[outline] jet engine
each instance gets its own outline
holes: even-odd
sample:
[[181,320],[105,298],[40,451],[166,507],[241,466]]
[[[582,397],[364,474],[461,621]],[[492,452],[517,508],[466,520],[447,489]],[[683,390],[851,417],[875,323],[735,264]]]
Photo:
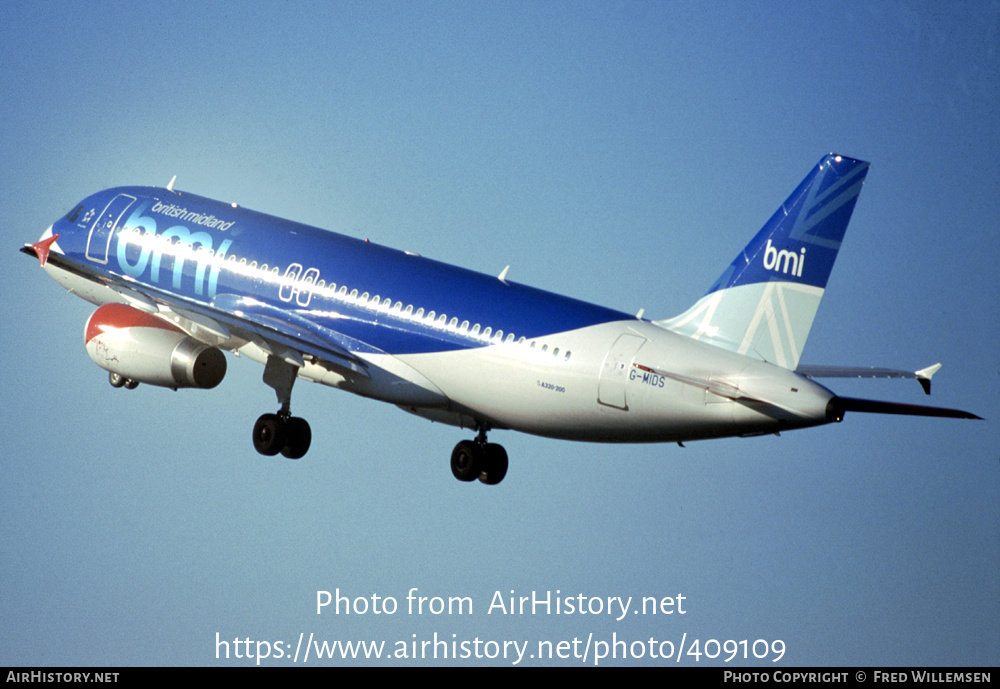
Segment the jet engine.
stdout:
[[123,304],[107,304],[97,309],[88,320],[85,329],[85,343],[88,354],[95,363],[110,372],[112,385],[143,383],[175,389],[183,387],[210,389],[218,385],[224,377],[227,367],[225,355],[218,348],[209,346],[191,337],[174,325],[145,312]]

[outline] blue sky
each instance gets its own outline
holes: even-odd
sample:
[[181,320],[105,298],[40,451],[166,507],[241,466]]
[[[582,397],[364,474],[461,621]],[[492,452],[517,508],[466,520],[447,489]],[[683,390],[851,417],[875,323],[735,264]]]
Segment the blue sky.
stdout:
[[[0,3],[0,184],[6,240],[2,383],[8,425],[0,485],[0,665],[254,664],[250,659],[216,659],[216,638],[295,642],[300,634],[326,640],[451,641],[670,640],[783,640],[782,665],[967,665],[996,663],[1000,545],[1000,358],[998,351],[1000,172],[1000,3],[792,3],[765,7],[747,3]],[[834,151],[873,163],[802,362],[918,368],[942,361],[931,398],[906,381],[829,381],[839,394],[966,408],[986,418],[981,422],[851,415],[841,424],[765,438],[631,446],[578,444],[496,432],[512,458],[507,480],[495,488],[455,482],[447,464],[452,446],[467,434],[334,389],[299,383],[294,408],[313,424],[313,449],[299,462],[261,458],[249,443],[253,421],[276,405],[256,363],[232,359],[226,381],[214,391],[113,390],[83,349],[82,330],[92,306],[66,293],[17,250],[90,192],[122,184],[164,185],[178,174],[176,187],[494,274],[510,263],[512,279],[650,317],[670,317],[694,303],[822,155]],[[510,592],[592,597],[685,596],[685,615],[500,615],[489,603]],[[351,597],[394,597],[401,607],[395,615],[316,615],[316,591],[338,589]],[[407,591],[473,600],[472,614],[412,615],[405,611]]]

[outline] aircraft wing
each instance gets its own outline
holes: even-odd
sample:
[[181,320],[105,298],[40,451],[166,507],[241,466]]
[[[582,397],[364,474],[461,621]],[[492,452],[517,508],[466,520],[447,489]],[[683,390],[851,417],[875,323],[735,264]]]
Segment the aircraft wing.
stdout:
[[[368,364],[352,353],[362,349],[373,352],[378,351],[368,345],[317,323],[307,317],[291,311],[278,308],[250,297],[241,297],[237,295],[224,294],[217,296],[213,303],[218,311],[212,310],[212,314],[224,314],[238,323],[240,327],[257,335],[256,343],[258,338],[264,340],[263,348],[268,351],[275,343],[287,349],[298,350],[343,367],[361,375],[368,376]],[[300,367],[301,362],[289,361]]]
[[[369,378],[368,364],[352,352],[373,349],[366,345],[318,324],[304,316],[278,308],[252,298],[226,294],[217,296],[212,308],[165,291],[130,283],[126,277],[116,280],[64,259],[60,253],[52,252],[45,255],[45,262],[118,292],[129,305],[172,322],[193,337],[208,344],[225,348],[252,342],[267,352],[297,367],[304,366],[304,355],[311,356]],[[20,250],[42,260],[37,249],[30,244]]]

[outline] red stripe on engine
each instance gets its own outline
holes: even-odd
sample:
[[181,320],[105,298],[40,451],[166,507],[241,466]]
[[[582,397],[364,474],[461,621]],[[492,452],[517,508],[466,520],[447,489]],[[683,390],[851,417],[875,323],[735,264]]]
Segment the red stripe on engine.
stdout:
[[95,337],[107,331],[133,327],[142,327],[157,328],[168,331],[183,332],[181,329],[155,316],[123,304],[106,304],[97,309],[87,321],[85,332],[85,343],[89,342]]

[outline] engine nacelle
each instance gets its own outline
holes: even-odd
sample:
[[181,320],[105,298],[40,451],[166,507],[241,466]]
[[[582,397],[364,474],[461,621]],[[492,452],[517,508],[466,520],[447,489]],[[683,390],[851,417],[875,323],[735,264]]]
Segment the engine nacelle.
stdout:
[[209,346],[189,336],[174,325],[142,311],[123,304],[107,304],[97,309],[88,320],[85,329],[85,344],[89,357],[102,368],[137,382],[171,388],[191,387],[208,389],[217,386],[223,379],[227,369],[226,357],[218,348]]

